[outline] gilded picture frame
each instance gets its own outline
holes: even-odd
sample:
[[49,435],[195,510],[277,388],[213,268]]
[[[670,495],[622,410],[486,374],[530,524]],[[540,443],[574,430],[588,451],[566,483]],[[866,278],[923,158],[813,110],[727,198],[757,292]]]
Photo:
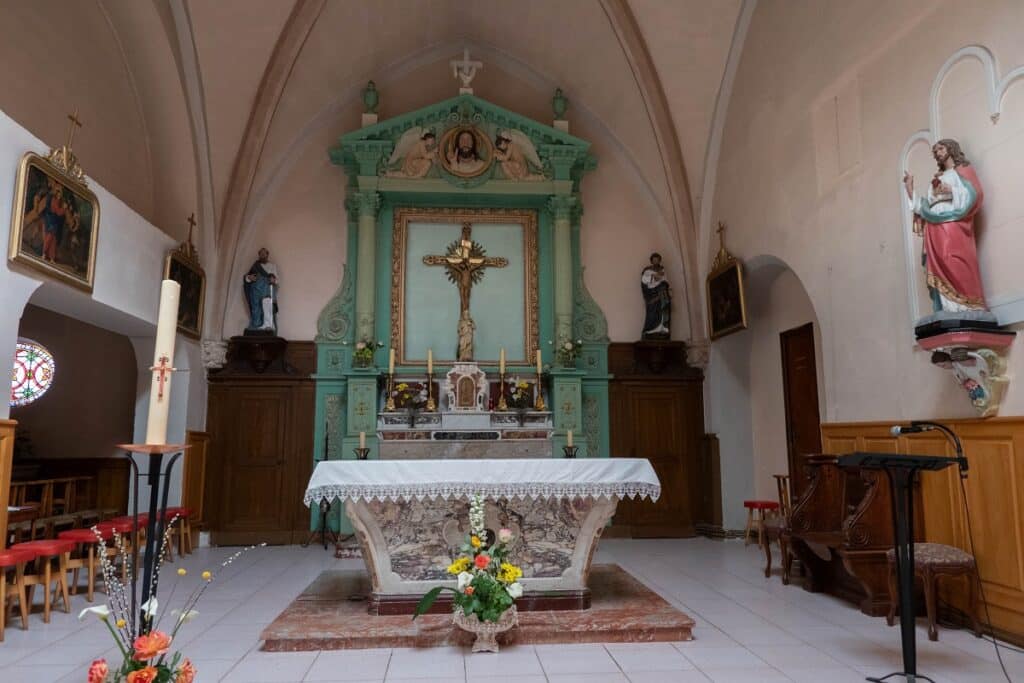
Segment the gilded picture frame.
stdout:
[[100,206],[96,195],[87,187],[38,154],[29,152],[22,157],[17,173],[13,205],[8,257],[10,262],[23,265],[87,292],[93,292],[100,216]]
[[[448,173],[458,178],[466,179],[475,178],[488,172],[493,164],[495,159],[493,143],[488,135],[475,126],[461,125],[449,129],[442,135],[438,148],[438,160],[442,168]],[[465,162],[458,161],[457,150],[461,139],[465,139],[466,134],[472,136],[473,142],[472,150],[473,158]]]
[[163,278],[177,281],[181,287],[177,324],[178,331],[187,336],[197,340],[201,338],[204,319],[204,312],[206,278],[204,270],[199,264],[198,259],[193,257],[194,251],[187,243],[168,253],[165,259]]
[[706,279],[706,287],[709,336],[712,341],[747,328],[747,318],[742,265],[738,260],[730,259],[709,274]]
[[[533,353],[539,348],[539,292],[538,285],[539,271],[537,254],[538,236],[538,218],[535,209],[510,209],[424,208],[400,207],[395,210],[393,224],[391,299],[391,330],[390,347],[396,349],[396,362],[400,365],[426,365],[426,359],[410,359],[405,356],[405,282],[408,227],[411,222],[459,224],[468,221],[474,223],[519,224],[523,226],[524,287],[524,346],[527,358],[507,358],[509,365],[523,364],[532,365],[534,361]],[[457,362],[455,358],[445,358],[439,355],[434,358],[434,363],[449,364]],[[497,362],[495,358],[477,360],[482,363]],[[458,294],[452,286],[452,295]]]

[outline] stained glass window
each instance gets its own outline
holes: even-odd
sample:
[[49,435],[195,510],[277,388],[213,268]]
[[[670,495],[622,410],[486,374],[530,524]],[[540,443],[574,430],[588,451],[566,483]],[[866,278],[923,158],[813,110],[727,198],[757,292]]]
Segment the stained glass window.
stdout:
[[27,339],[19,339],[17,343],[12,374],[12,380],[10,406],[24,406],[40,398],[51,386],[55,372],[55,363],[52,355],[46,348],[35,342]]

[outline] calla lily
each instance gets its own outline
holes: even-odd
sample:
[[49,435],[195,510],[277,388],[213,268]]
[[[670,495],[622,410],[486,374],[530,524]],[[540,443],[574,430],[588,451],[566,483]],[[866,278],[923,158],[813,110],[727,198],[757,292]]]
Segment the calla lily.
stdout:
[[81,611],[78,617],[80,621],[88,614],[93,614],[98,618],[102,620],[109,618],[111,612],[107,605],[101,605],[97,606],[86,608]]
[[517,582],[511,584],[506,587],[509,597],[516,599],[522,596],[523,592],[523,586]]
[[462,572],[457,576],[459,590],[463,589],[471,583],[473,579],[473,575],[467,572]]
[[155,596],[149,598],[146,602],[141,605],[141,609],[144,614],[151,619],[156,615],[158,607],[158,602]]
[[181,625],[189,622],[199,615],[198,611],[192,609],[184,611],[175,609],[171,611],[172,616],[174,616]]

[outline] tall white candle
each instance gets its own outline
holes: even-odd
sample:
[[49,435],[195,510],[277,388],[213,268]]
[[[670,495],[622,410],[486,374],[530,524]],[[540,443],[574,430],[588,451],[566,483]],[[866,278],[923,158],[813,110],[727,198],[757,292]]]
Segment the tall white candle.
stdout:
[[428,374],[433,374],[433,360],[432,349],[428,349],[427,364],[427,370]]
[[506,365],[506,360],[505,349],[501,347],[500,351],[499,366],[499,373],[505,373]]
[[573,431],[568,429],[567,434],[567,446],[572,447],[573,445]]
[[389,374],[394,374],[395,358],[395,352],[394,348],[389,348]]
[[[164,280],[162,284],[158,316],[157,332],[154,351],[153,367],[157,368],[162,365],[161,359],[166,359],[163,364],[169,369],[173,365],[174,351],[180,292],[180,285],[172,280]],[[167,440],[167,431],[172,373],[168,371],[163,372],[153,371],[152,375],[149,408],[147,423],[146,444],[165,444]]]
[[542,374],[542,361],[541,350],[538,348],[536,351],[536,370],[538,375]]
[[359,434],[359,448],[365,448],[366,446],[366,434],[363,430]]

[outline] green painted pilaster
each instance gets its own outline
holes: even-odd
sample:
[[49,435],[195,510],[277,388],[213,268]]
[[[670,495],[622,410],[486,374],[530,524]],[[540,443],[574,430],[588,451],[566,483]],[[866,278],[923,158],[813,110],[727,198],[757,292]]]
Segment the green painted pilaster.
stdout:
[[358,211],[357,274],[355,297],[356,331],[356,340],[374,340],[375,252],[377,213],[382,199],[378,192],[356,192],[351,198]]
[[578,199],[569,195],[555,195],[548,201],[548,208],[553,217],[554,232],[555,318],[555,341],[556,345],[572,339],[573,297],[573,264],[571,218]]
[[588,446],[583,431],[582,372],[569,369],[554,368],[552,372],[551,404],[549,408],[553,414],[554,432],[552,439],[553,457],[563,457],[562,447],[567,444],[567,431],[571,429],[574,435],[574,444],[579,448],[577,458],[588,458]]

